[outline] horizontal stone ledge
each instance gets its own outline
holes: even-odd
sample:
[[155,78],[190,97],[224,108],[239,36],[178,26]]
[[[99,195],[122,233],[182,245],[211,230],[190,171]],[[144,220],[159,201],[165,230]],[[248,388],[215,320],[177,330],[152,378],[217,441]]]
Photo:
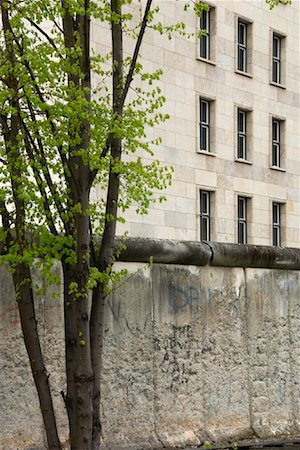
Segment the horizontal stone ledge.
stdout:
[[266,246],[248,245],[210,242],[209,245],[212,251],[212,258],[210,264],[213,266],[261,268],[300,270],[300,249],[285,247]]
[[300,249],[296,248],[234,244],[226,243],[189,241],[181,241],[162,239],[140,238],[128,238],[121,239],[119,237],[116,242],[122,241],[126,247],[121,253],[117,260],[127,262],[149,262],[151,257],[154,263],[174,264],[203,266],[207,265],[228,267],[261,268],[300,270]]
[[194,241],[179,241],[164,239],[138,238],[117,238],[117,247],[121,241],[127,248],[123,250],[118,258],[119,261],[130,262],[149,262],[151,257],[154,263],[176,264],[189,265],[203,266],[208,264],[212,255],[211,249],[205,243]]

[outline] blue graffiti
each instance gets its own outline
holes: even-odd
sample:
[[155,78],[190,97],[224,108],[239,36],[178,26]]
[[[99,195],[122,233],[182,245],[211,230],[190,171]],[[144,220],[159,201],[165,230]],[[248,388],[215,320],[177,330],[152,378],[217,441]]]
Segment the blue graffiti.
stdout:
[[190,286],[185,290],[170,283],[169,288],[169,303],[174,312],[182,311],[188,306],[195,302],[200,302],[199,290],[192,286]]

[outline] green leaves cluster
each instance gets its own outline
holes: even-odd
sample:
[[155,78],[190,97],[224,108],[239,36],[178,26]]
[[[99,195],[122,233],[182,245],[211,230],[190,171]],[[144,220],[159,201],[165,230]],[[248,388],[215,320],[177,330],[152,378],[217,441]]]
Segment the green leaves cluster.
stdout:
[[[83,0],[69,0],[62,2],[54,0],[23,2],[13,0],[8,3],[2,3],[2,10],[9,18],[9,30],[0,29],[1,52],[0,57],[0,113],[1,123],[0,146],[0,191],[2,223],[5,213],[8,220],[0,236],[6,247],[0,261],[7,261],[13,266],[22,261],[31,266],[36,257],[63,259],[72,262],[76,261],[76,234],[74,230],[77,214],[90,215],[93,231],[102,234],[105,221],[106,192],[110,167],[121,179],[119,209],[124,213],[133,203],[138,213],[146,214],[150,203],[156,196],[155,192],[165,188],[171,181],[171,170],[160,166],[156,159],[144,164],[141,155],[146,153],[153,159],[153,149],[161,140],[147,138],[147,130],[166,120],[168,116],[160,111],[165,99],[156,83],[162,74],[160,70],[153,73],[145,73],[141,65],[137,64],[134,71],[135,82],[124,104],[124,113],[121,118],[113,113],[111,82],[114,66],[110,49],[99,55],[92,52],[88,61],[98,82],[90,86],[81,65],[83,54],[80,32],[75,32],[71,43],[66,41],[63,31],[63,22],[67,16],[86,17],[105,26],[121,21],[129,37],[135,37],[140,25],[136,21],[132,32],[133,15],[129,9],[119,16],[111,13],[110,1],[91,2],[87,11]],[[74,174],[82,162],[95,176],[90,189],[99,191],[100,200],[92,202],[84,212],[81,203],[74,198]],[[7,239],[8,230],[14,235],[18,219],[17,205],[21,200],[22,206],[23,224],[26,231],[21,248]],[[121,138],[124,158],[115,161],[105,148],[110,135]],[[11,123],[15,118],[17,123],[16,145],[12,147],[7,137]],[[125,61],[124,83],[132,61],[129,56]],[[82,141],[82,126],[88,129],[88,145]],[[49,266],[47,262],[42,266],[38,263],[40,270],[50,275]],[[91,286],[96,275],[91,270]],[[129,7],[132,2],[127,0],[121,3]]]

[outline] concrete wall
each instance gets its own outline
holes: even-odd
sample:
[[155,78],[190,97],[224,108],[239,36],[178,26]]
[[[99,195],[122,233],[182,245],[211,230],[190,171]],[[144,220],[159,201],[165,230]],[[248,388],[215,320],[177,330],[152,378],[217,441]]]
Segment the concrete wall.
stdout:
[[[132,275],[108,298],[106,314],[102,403],[103,442],[107,448],[158,448],[162,446],[198,445],[206,439],[220,443],[226,439],[236,441],[246,439],[296,437],[300,432],[300,271],[206,266],[202,267],[156,264],[151,268],[146,264],[126,263]],[[30,447],[44,448],[44,438],[37,399],[25,353],[10,276],[2,267],[0,277],[0,449],[12,449]],[[63,334],[63,317],[61,301],[48,297],[37,299],[37,309],[42,340],[59,418],[61,435],[66,437],[65,430],[66,417],[60,391],[64,389]]]

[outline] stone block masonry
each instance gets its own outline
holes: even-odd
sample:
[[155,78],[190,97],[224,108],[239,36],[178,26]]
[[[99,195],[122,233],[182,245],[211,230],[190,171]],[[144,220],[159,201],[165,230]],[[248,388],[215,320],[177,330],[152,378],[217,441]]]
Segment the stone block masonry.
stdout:
[[[300,272],[298,250],[261,247],[192,243],[178,243],[170,241],[147,241],[155,260],[165,258],[163,263],[120,262],[118,266],[127,267],[129,275],[107,299],[101,412],[103,428],[103,448],[112,450],[196,446],[207,440],[214,442],[277,439],[296,439],[300,434],[299,410],[300,406]],[[2,266],[0,273],[0,449],[46,448],[36,393],[33,385],[21,334],[10,275]],[[36,298],[36,305],[41,335],[57,411],[62,439],[67,439],[66,430],[67,419],[60,391],[65,389],[64,370],[63,318],[61,301],[53,299],[50,292],[46,297]],[[134,260],[134,247],[128,243],[127,258]]]

